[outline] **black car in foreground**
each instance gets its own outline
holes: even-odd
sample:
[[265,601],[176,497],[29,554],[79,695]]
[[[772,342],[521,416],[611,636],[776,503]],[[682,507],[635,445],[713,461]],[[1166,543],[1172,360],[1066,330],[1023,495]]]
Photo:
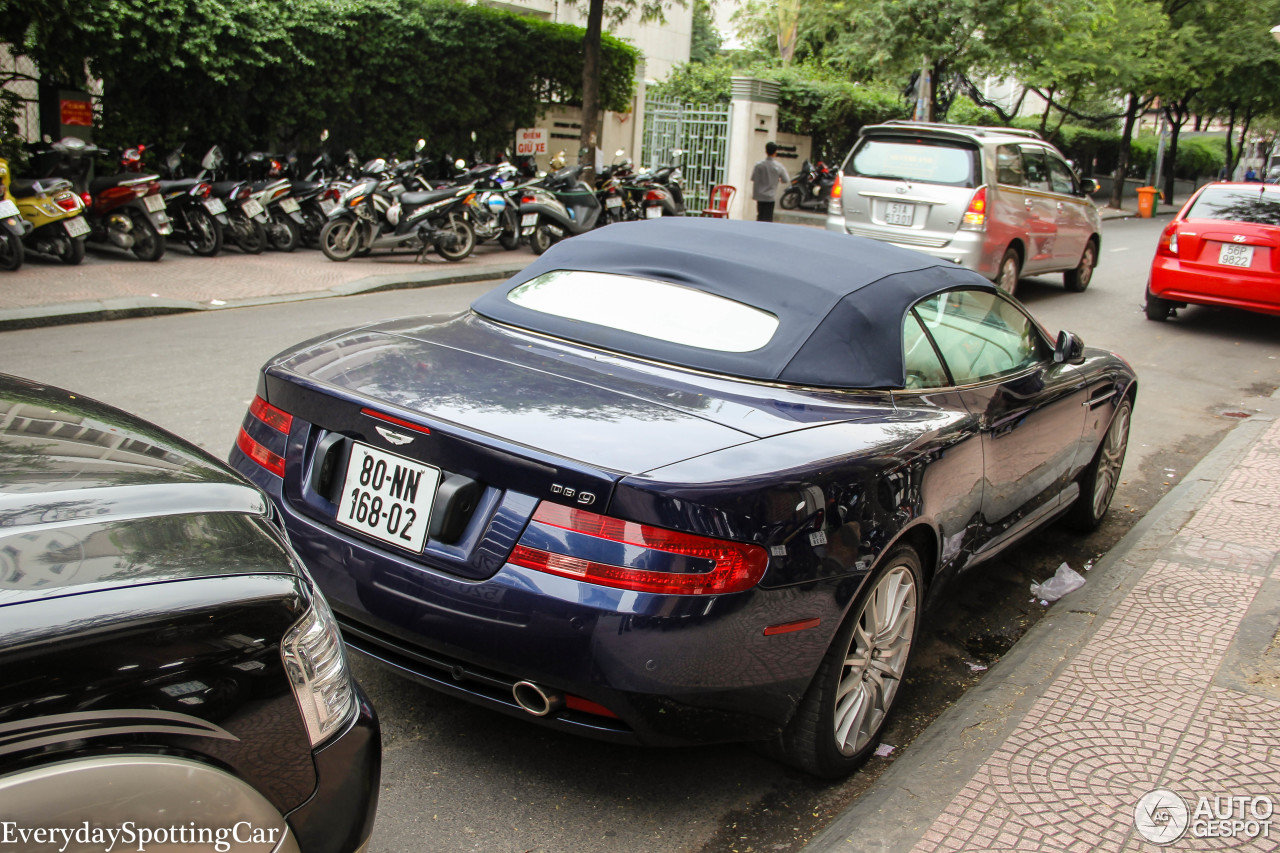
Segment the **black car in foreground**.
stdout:
[[351,647],[437,689],[563,730],[619,742],[670,745],[735,740],[770,741],[788,761],[824,777],[846,773],[873,749],[904,677],[926,604],[946,604],[948,582],[1059,516],[1083,531],[1097,527],[1112,500],[1126,447],[1137,379],[1126,362],[1065,332],[1052,337],[1014,300],[976,272],[884,243],[807,228],[754,223],[666,218],[615,225],[564,241],[458,315],[404,318],[335,333],[300,344],[268,362],[230,458],[275,501],[297,550],[333,607]]
[[346,853],[365,848],[372,829],[380,770],[380,732],[373,710],[350,674],[336,623],[288,544],[273,510],[260,491],[199,449],[140,419],[68,392],[0,374],[0,766],[0,850],[214,850]]

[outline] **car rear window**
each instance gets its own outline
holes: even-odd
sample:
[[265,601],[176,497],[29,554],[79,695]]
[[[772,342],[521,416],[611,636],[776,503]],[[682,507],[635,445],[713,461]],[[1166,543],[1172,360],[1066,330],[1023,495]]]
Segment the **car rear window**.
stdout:
[[1227,186],[1206,188],[1188,211],[1187,218],[1214,219],[1268,225],[1280,225],[1280,188],[1259,185],[1252,187],[1231,187]]
[[960,143],[941,140],[867,137],[862,140],[855,150],[846,168],[846,174],[859,177],[889,179],[972,188],[977,186],[977,149]]
[[668,282],[633,276],[576,270],[559,270],[546,273],[520,285],[509,292],[507,299],[515,305],[550,315],[701,349],[735,353],[751,352],[769,344],[780,322],[775,315],[744,303]]

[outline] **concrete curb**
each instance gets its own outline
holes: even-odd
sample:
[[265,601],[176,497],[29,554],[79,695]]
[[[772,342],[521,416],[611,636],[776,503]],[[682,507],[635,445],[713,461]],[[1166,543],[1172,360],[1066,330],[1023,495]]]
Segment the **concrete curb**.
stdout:
[[1205,498],[1233,470],[1262,432],[1277,418],[1273,415],[1259,415],[1238,425],[1091,570],[1085,587],[1056,605],[987,673],[986,677],[928,727],[865,794],[804,848],[804,853],[903,853],[912,849],[979,768],[1002,745],[1057,675],[1066,667],[1155,561],[1161,549],[1191,518]]
[[462,267],[466,271],[446,272],[427,271],[411,274],[386,274],[369,276],[322,290],[317,291],[229,300],[222,305],[178,299],[131,297],[75,302],[0,310],[0,331],[181,313],[212,311],[357,295],[400,289],[418,288],[507,278],[522,270],[526,264],[505,264],[480,268]]

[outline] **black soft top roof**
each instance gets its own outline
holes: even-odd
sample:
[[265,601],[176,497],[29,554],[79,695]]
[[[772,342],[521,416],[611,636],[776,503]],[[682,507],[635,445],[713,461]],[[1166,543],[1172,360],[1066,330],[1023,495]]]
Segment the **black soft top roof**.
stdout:
[[[500,322],[617,352],[727,375],[807,386],[851,388],[899,388],[905,386],[901,323],[909,307],[926,296],[959,286],[989,290],[995,287],[979,274],[922,254],[875,241],[816,229],[767,223],[687,218],[671,218],[616,224],[561,242],[513,278],[477,299],[471,306],[477,313]],[[768,344],[754,351],[741,353],[706,350],[535,311],[510,302],[506,294],[523,283],[555,270],[585,270],[637,276],[680,284],[754,306],[778,317],[779,327]]]

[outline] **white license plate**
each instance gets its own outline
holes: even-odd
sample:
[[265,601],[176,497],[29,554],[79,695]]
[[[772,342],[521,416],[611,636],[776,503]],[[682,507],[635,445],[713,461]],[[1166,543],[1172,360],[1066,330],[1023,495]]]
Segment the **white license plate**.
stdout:
[[337,202],[331,199],[324,199],[319,202],[321,209],[325,216],[327,216],[338,206]]
[[606,199],[606,207],[611,208],[619,208],[623,206],[623,202],[620,198],[611,196]]
[[288,198],[283,198],[279,203],[282,210],[286,213],[294,213],[299,211],[300,205],[296,199]]
[[914,219],[915,205],[896,202],[890,202],[886,205],[885,218],[885,222],[892,225],[911,226]]
[[5,218],[19,215],[19,211],[15,203],[12,200],[6,199],[0,202],[0,218]]
[[255,199],[248,199],[243,202],[242,209],[249,217],[256,217],[264,213],[264,209],[260,203]]
[[165,206],[163,197],[157,193],[153,193],[143,197],[143,202],[147,212],[154,213],[164,210]]
[[522,216],[521,223],[522,227],[528,227],[536,225],[538,217],[538,214],[534,213],[529,213]]
[[1236,244],[1223,244],[1220,251],[1219,264],[1240,267],[1250,267],[1252,262],[1254,247]]
[[90,228],[83,216],[78,216],[64,221],[64,226],[70,237],[78,237],[86,235],[90,232]]
[[645,217],[648,219],[661,218],[663,214],[663,209],[659,206],[650,206],[645,209]]
[[208,213],[215,216],[225,213],[226,208],[224,202],[220,199],[207,199],[203,203]]
[[441,475],[439,469],[359,443],[353,443],[336,518],[337,522],[384,542],[417,553],[423,550],[435,494]]

